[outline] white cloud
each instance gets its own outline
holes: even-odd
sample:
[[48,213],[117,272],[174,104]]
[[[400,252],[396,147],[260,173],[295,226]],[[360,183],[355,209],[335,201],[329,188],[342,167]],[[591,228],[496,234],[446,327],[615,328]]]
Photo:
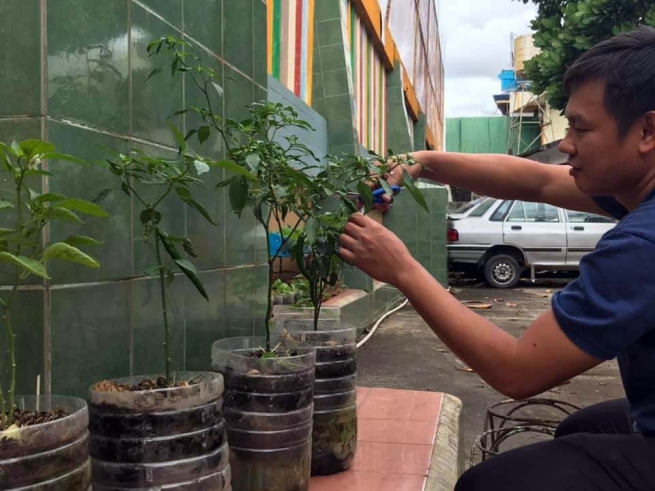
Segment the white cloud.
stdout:
[[534,18],[536,10],[533,4],[524,5],[521,1],[505,0],[436,0],[444,52],[445,76],[445,104],[447,117],[478,116],[486,116],[498,113],[492,96],[501,92],[500,81],[497,77],[501,70],[510,66],[511,60],[511,34],[519,35],[531,32],[530,21]]

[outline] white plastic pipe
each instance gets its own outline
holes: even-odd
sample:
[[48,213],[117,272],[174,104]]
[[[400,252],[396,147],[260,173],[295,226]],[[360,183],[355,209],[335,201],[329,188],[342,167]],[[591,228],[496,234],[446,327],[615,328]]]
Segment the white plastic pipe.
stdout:
[[373,335],[379,326],[386,318],[395,313],[403,308],[408,304],[407,298],[404,302],[397,307],[387,312],[380,317],[376,322],[367,335],[367,336],[362,339],[357,345],[358,349],[366,343]]

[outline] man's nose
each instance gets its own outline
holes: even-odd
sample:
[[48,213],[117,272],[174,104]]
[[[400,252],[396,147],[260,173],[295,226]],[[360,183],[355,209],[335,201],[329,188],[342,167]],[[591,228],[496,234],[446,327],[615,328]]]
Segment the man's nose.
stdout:
[[576,149],[575,146],[567,135],[560,143],[558,146],[559,151],[566,154],[570,155],[574,155],[576,153]]

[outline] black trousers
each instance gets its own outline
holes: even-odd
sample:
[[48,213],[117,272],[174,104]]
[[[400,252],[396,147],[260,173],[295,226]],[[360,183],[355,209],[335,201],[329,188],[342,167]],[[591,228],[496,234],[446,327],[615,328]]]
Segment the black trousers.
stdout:
[[655,437],[646,437],[632,432],[632,422],[629,417],[627,400],[620,399],[591,406],[578,411],[562,421],[556,432],[555,439],[504,452],[468,470],[460,478],[454,491],[651,491],[655,490]]

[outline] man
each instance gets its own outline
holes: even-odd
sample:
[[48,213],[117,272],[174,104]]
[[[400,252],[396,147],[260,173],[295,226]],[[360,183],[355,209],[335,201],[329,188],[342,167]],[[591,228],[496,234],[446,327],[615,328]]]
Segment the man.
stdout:
[[[340,240],[342,257],[376,279],[396,286],[449,348],[497,391],[518,400],[536,395],[617,356],[627,398],[585,408],[562,422],[555,439],[503,453],[468,470],[460,479],[455,491],[570,490],[655,490],[655,29],[644,27],[601,43],[586,53],[569,69],[564,82],[569,99],[566,112],[570,127],[559,149],[569,155],[568,166],[551,166],[509,156],[453,154],[423,151],[410,155],[424,165],[405,166],[416,177],[428,178],[494,197],[548,203],[565,208],[615,216],[621,221],[599,241],[596,249],[581,261],[579,278],[553,296],[552,305],[517,339],[460,304],[413,259],[404,244],[388,230],[360,213],[352,216]],[[399,168],[388,177],[392,184],[400,184]]]

